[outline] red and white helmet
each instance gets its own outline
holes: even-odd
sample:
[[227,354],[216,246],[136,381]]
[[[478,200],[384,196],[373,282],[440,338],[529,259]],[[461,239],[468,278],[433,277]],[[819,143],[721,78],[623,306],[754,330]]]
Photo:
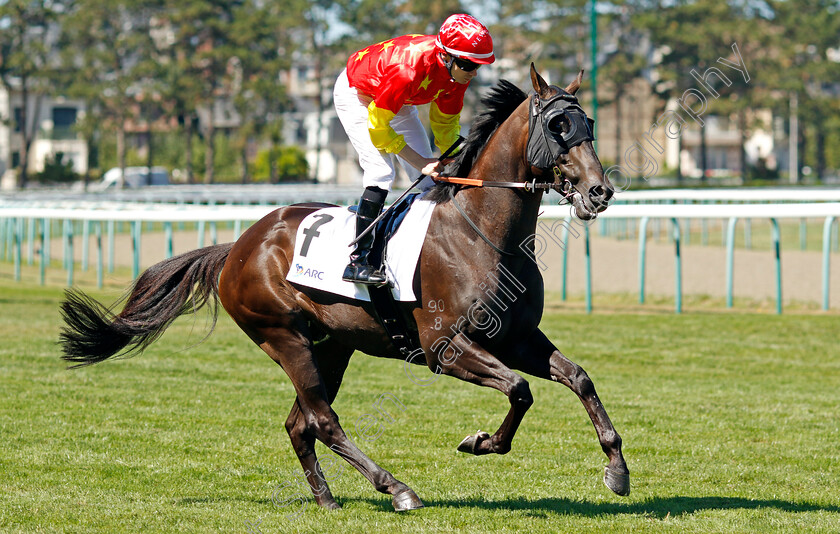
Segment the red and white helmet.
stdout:
[[447,18],[441,26],[436,42],[437,47],[450,55],[468,60],[478,64],[489,64],[495,61],[492,38],[487,28],[472,16],[464,14],[455,14]]

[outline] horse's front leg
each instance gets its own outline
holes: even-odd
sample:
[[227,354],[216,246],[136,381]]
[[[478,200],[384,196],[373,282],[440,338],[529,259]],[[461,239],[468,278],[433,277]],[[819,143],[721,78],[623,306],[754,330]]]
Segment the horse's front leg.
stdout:
[[605,470],[604,483],[613,491],[619,495],[628,495],[630,491],[629,471],[621,450],[622,442],[596,392],[593,382],[584,370],[561,353],[540,330],[536,330],[533,334],[517,346],[511,366],[532,375],[562,383],[568,387],[579,397],[595,428],[601,447],[609,459],[609,463]]
[[439,369],[444,374],[456,377],[471,383],[496,389],[508,397],[511,407],[501,426],[492,436],[485,432],[480,431],[473,435],[466,437],[458,446],[459,451],[479,455],[493,453],[504,454],[510,451],[513,438],[525,414],[533,403],[533,399],[528,382],[475,342],[471,341],[462,332],[451,338],[439,338],[430,344],[427,360],[431,369]]

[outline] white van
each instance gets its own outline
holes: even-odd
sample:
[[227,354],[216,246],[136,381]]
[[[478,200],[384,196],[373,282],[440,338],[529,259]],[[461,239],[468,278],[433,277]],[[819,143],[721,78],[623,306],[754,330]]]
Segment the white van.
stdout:
[[104,173],[102,181],[97,184],[95,189],[101,191],[117,189],[121,182],[124,188],[134,188],[152,185],[152,186],[169,185],[169,173],[167,169],[163,167],[152,167],[151,172],[144,166],[133,166],[125,168],[125,179],[121,180],[122,176],[121,168],[116,167],[111,169]]

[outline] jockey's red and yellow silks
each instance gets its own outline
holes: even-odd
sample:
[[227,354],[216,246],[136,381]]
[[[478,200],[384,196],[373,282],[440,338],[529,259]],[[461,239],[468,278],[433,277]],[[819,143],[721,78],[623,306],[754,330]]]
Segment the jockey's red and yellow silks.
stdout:
[[460,132],[459,118],[467,85],[453,81],[443,62],[439,60],[435,43],[435,36],[419,35],[407,35],[369,46],[351,55],[347,64],[347,74],[350,86],[356,88],[358,92],[371,98],[372,102],[368,107],[371,140],[376,148],[391,153],[398,153],[405,145],[405,140],[390,127],[390,121],[404,105],[418,105],[430,103],[430,122],[436,145],[443,151],[455,142]]

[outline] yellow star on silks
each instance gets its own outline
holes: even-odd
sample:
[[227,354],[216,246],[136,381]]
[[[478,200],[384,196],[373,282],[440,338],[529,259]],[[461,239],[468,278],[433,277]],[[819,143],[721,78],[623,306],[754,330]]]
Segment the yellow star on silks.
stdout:
[[426,76],[420,85],[420,88],[424,90],[428,87],[432,80],[427,76]]
[[356,61],[360,61],[369,51],[368,49],[366,49],[359,51],[357,54]]
[[436,100],[440,95],[440,94],[444,92],[444,89],[439,89],[433,98],[433,100]]
[[387,49],[393,46],[395,46],[393,42],[391,41],[387,41],[382,43],[382,50],[380,51],[384,52],[388,50]]

